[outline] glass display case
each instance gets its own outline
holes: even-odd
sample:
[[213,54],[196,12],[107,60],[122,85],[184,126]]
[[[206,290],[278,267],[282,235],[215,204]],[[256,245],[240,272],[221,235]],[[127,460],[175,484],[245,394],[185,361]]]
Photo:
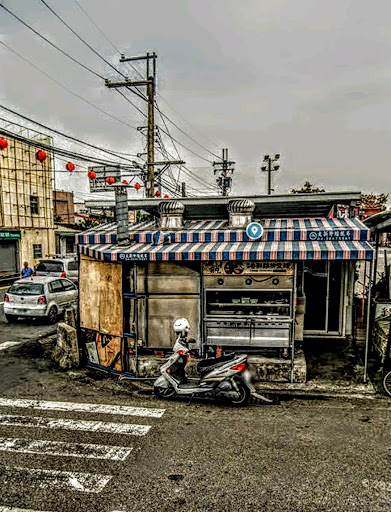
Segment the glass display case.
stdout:
[[226,316],[226,315],[238,317],[251,316],[261,317],[262,316],[291,318],[291,290],[247,290],[225,290],[206,290],[205,297],[205,311],[207,316]]

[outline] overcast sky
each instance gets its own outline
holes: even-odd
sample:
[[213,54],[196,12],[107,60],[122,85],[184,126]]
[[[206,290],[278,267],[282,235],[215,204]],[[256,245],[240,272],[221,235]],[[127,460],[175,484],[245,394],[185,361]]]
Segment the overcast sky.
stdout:
[[[223,147],[229,148],[229,157],[235,160],[234,193],[266,193],[265,174],[260,172],[262,154],[281,153],[281,171],[274,175],[276,192],[283,193],[308,179],[328,190],[355,190],[387,192],[391,189],[391,146],[390,142],[391,116],[391,1],[383,0],[78,0],[80,5],[118,49],[128,56],[155,50],[158,55],[158,103],[163,112],[202,146],[219,155]],[[2,104],[43,123],[95,144],[132,154],[144,151],[145,139],[139,132],[105,115],[60,87],[1,45],[0,99]],[[1,40],[72,91],[134,127],[145,124],[143,116],[100,79],[86,71],[49,46],[6,12],[0,11]],[[0,0],[3,4],[53,42],[102,76],[115,80],[120,77],[89,50],[38,0]],[[45,0],[79,34],[104,57],[117,66],[119,55],[85,15],[74,0]],[[89,188],[85,169],[78,166],[74,174],[57,173],[57,186],[80,192]],[[178,146],[180,155],[194,172],[210,183],[214,182],[211,164]],[[214,160],[213,156],[168,123],[171,132],[180,142],[207,160]],[[82,152],[81,147],[56,139],[57,144]],[[146,112],[146,104],[128,92],[130,99]],[[200,192],[202,185],[189,179],[189,185]],[[0,118],[12,118],[0,109]],[[65,162],[57,162],[56,167],[61,170]],[[167,149],[175,153],[167,138]],[[121,71],[127,70],[126,64],[119,64]],[[138,77],[130,69],[129,76]]]

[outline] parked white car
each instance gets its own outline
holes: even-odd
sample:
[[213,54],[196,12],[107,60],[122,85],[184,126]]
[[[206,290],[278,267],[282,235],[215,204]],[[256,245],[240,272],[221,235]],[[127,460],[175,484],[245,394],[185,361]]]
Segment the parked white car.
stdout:
[[21,279],[15,282],[7,291],[4,298],[4,311],[7,321],[11,323],[16,321],[20,317],[46,317],[50,323],[54,324],[57,320],[59,315],[63,312],[65,307],[70,306],[77,307],[78,290],[75,284],[68,279],[64,278],[37,276],[31,276],[33,277]]
[[60,277],[67,278],[74,282],[78,282],[78,261],[74,258],[51,258],[47,259],[41,259],[35,269],[35,276],[51,276],[59,278]]

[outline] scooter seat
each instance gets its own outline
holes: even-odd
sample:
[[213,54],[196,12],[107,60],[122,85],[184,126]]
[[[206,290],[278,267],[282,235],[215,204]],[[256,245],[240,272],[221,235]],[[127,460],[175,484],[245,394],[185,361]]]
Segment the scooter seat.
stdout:
[[213,368],[229,361],[235,359],[236,355],[232,354],[233,355],[229,355],[216,358],[209,358],[199,362],[197,365],[197,371],[201,374],[205,373],[212,370]]

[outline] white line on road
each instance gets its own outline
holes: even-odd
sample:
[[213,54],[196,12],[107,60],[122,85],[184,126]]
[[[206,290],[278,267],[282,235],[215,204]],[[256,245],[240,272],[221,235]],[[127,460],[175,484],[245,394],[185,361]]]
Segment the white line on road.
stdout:
[[[0,302],[0,305],[3,305],[4,303],[5,302]],[[1,508],[0,507],[0,512],[1,512]]]
[[7,349],[14,346],[19,345],[22,343],[20,342],[8,341],[0,344],[0,351],[3,350]]
[[[29,477],[34,479],[34,484],[44,489],[54,487],[57,491],[61,487],[75,491],[90,493],[98,493],[102,491],[107,484],[112,478],[112,476],[106,475],[52,470],[32,469],[21,467],[17,467],[3,466],[1,476],[4,475],[5,471],[12,473],[18,472],[25,473]],[[21,478],[19,474],[19,480],[26,486],[26,480]]]
[[116,446],[92,444],[72,443],[68,443],[60,441],[53,441],[35,440],[11,438],[0,438],[0,451],[17,453],[73,457],[101,459],[115,461],[124,461],[132,451],[132,448],[128,448]]
[[0,415],[0,426],[4,425],[9,426],[34,427],[53,429],[61,429],[79,431],[94,432],[143,436],[147,434],[152,426],[144,425],[121,423],[95,421],[47,418],[48,417]]
[[2,506],[0,506],[0,512],[45,512],[43,511],[38,511],[29,509],[13,508],[6,507]]
[[122,406],[99,404],[64,402],[44,401],[28,399],[14,399],[0,398],[0,406],[27,408],[42,410],[51,410],[77,412],[99,413],[106,414],[130,416],[142,416],[159,418],[163,416],[165,409],[149,408],[126,406]]

